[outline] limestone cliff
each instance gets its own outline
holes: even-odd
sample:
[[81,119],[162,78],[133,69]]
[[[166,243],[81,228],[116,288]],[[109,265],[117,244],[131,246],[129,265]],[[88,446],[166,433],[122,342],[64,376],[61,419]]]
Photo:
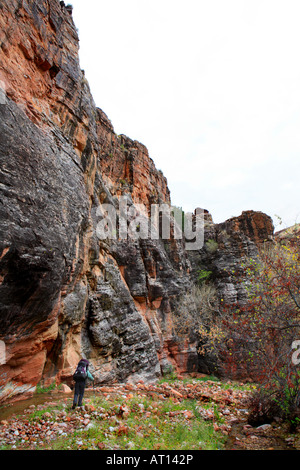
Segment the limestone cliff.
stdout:
[[173,321],[174,300],[190,288],[201,265],[212,266],[219,289],[235,297],[237,289],[221,268],[230,264],[238,265],[240,259],[273,234],[272,222],[265,214],[249,213],[216,226],[208,216],[205,237],[217,241],[217,250],[213,253],[203,249],[193,253],[186,253],[183,240],[172,238],[174,225],[169,239],[102,239],[97,236],[97,226],[103,215],[102,207],[105,203],[113,207],[120,218],[120,196],[124,197],[130,209],[142,203],[149,213],[152,204],[170,204],[170,195],[166,179],[156,168],[144,145],[123,135],[118,136],[104,112],[96,107],[78,57],[79,40],[70,9],[57,0],[1,0],[0,7],[0,155],[1,160],[0,249],[0,400],[33,391],[38,383],[68,381],[79,358],[83,355],[90,359],[96,382],[155,380],[169,365],[182,372],[196,371],[198,367],[197,344],[188,336],[179,340],[174,334]]

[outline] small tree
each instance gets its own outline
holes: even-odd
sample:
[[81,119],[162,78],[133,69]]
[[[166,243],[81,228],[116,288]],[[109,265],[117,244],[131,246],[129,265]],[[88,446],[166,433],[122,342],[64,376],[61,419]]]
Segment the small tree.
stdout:
[[[210,283],[203,283],[199,285],[195,285],[185,294],[181,298],[177,306],[176,313],[173,318],[177,336],[184,336],[188,334],[193,335],[199,344],[199,354],[209,354],[215,351],[215,344],[222,335],[219,325],[215,321],[219,314],[219,303],[216,288]],[[200,278],[203,281],[206,276]]]
[[262,250],[258,259],[252,260],[244,267],[248,292],[248,304],[241,306],[237,305],[224,307],[220,321],[226,333],[227,341],[223,343],[220,352],[231,371],[237,370],[259,382],[259,394],[277,404],[276,410],[280,409],[283,416],[291,417],[299,405],[300,399],[299,387],[300,383],[300,370],[293,360],[293,349],[296,341],[300,339],[300,256],[299,245],[292,246],[288,244],[275,244]]

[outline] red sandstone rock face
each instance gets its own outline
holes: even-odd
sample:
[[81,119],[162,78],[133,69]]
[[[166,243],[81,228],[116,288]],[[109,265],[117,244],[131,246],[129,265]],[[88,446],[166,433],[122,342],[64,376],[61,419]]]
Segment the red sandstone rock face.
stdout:
[[123,135],[116,135],[110,122],[102,111],[98,109],[98,119],[97,134],[101,149],[101,165],[103,173],[103,178],[108,188],[113,195],[122,196],[123,194],[130,193],[135,204],[142,204],[149,208],[151,204],[170,203],[170,193],[167,185],[167,181],[163,174],[157,170],[153,161],[149,156],[147,148],[141,143],[134,141]]
[[270,242],[273,238],[274,228],[272,218],[261,212],[249,211],[245,211],[238,217],[232,218],[220,225],[231,234],[235,232],[244,234],[258,246],[262,245],[265,242]]
[[21,106],[32,120],[40,125],[44,119],[50,119],[62,126],[67,126],[70,122],[70,115],[79,113],[78,102],[82,85],[82,74],[79,67],[78,52],[78,36],[71,17],[58,1],[49,2],[42,0],[38,2],[28,1],[20,2],[13,0],[1,2],[0,31],[1,54],[0,58],[1,72],[1,80],[5,83],[8,96]]
[[[58,126],[66,137],[70,139],[76,152],[83,160],[86,171],[92,180],[95,167],[95,158],[101,160],[101,164],[104,180],[112,194],[120,195],[129,191],[136,203],[147,204],[160,201],[170,203],[170,196],[166,179],[156,168],[145,146],[124,136],[119,136],[114,133],[113,127],[103,111],[96,109],[89,91],[88,83],[79,65],[79,39],[72,18],[67,10],[57,1],[42,0],[38,2],[24,2],[20,7],[18,1],[2,2],[0,21],[0,41],[1,45],[0,64],[0,80],[5,86],[7,96],[24,109],[29,118],[39,126],[52,125]],[[92,162],[85,162],[86,152],[93,154]]]
[[[95,235],[97,221],[96,210],[102,202],[114,203],[113,196],[130,195],[132,202],[145,204],[148,209],[151,203],[171,202],[166,179],[156,168],[145,146],[124,136],[116,136],[109,120],[101,110],[96,108],[86,79],[79,65],[77,32],[69,11],[56,0],[4,1],[0,3],[0,82],[6,93],[7,104],[2,108],[1,151],[3,162],[1,180],[8,189],[4,193],[6,211],[1,219],[5,235],[0,246],[1,260],[0,287],[2,295],[1,316],[1,340],[5,345],[5,360],[0,369],[0,394],[3,399],[34,388],[41,380],[45,385],[54,380],[58,381],[69,379],[81,354],[91,359],[94,374],[99,381],[110,381],[157,377],[160,373],[159,357],[162,350],[167,361],[169,355],[161,329],[164,322],[157,319],[158,311],[170,318],[168,303],[168,275],[179,292],[186,283],[183,270],[178,278],[158,242],[151,246],[140,271],[144,284],[144,293],[138,298],[128,280],[131,269],[120,265],[114,260],[131,247],[99,241]],[[135,249],[139,257],[142,249],[137,242]],[[159,254],[156,261],[151,254],[153,250]],[[174,255],[178,266],[181,256]],[[171,335],[171,325],[166,329]],[[162,279],[163,272],[169,273]]]

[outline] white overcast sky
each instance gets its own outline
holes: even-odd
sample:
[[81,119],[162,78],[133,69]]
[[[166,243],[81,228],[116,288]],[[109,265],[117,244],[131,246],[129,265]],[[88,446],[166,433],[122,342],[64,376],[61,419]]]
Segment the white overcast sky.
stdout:
[[[300,159],[300,0],[291,0],[70,0],[76,25],[79,30],[81,68],[85,70],[96,105],[108,115],[116,132],[142,142],[148,149],[151,157],[167,178],[173,204],[191,212],[197,207],[209,209],[216,224],[249,209],[264,211],[273,218],[276,228],[280,229],[300,221],[299,187]],[[277,214],[282,218],[283,224],[278,226]]]

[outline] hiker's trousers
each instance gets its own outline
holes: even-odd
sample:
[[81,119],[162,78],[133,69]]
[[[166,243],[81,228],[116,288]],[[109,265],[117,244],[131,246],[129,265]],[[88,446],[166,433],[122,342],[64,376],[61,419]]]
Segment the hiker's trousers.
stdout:
[[75,382],[75,387],[73,405],[77,406],[75,405],[81,406],[84,394],[86,382],[85,380],[79,380]]

